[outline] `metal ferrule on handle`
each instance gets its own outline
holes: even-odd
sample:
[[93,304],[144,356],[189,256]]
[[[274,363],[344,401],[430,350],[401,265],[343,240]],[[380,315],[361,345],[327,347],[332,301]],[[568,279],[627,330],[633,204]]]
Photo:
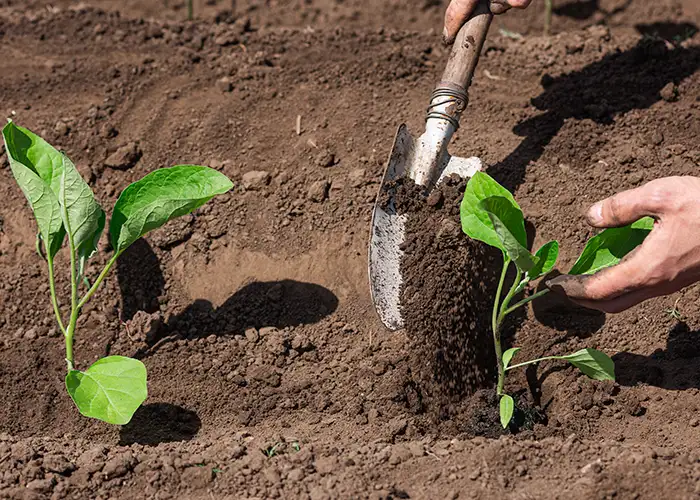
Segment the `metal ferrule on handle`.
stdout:
[[440,83],[433,92],[427,112],[426,121],[432,120],[443,120],[451,124],[455,131],[459,128],[459,119],[461,114],[466,108],[468,101],[468,94],[465,90],[455,85],[451,85],[447,83]]

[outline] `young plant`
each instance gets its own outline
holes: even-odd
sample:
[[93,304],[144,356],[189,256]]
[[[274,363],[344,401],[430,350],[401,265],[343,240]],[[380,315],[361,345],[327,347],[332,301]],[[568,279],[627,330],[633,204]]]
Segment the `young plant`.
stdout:
[[[97,290],[121,254],[139,238],[170,220],[191,212],[214,197],[231,189],[232,183],[226,176],[208,167],[184,165],[154,171],[125,189],[114,206],[109,232],[113,254],[91,286],[85,276],[86,263],[95,253],[106,222],[106,214],[97,202],[91,190],[68,157],[54,148],[40,137],[10,121],[2,130],[3,137],[13,175],[28,201],[38,225],[37,248],[47,263],[50,295],[57,323],[64,337],[67,368],[66,388],[81,414],[113,424],[126,425],[147,396],[146,368],[141,361],[121,356],[109,356],[98,360],[83,372],[75,368],[73,349],[74,335],[81,310]],[[70,313],[64,321],[56,292],[54,266],[56,256],[67,239],[70,261]],[[81,285],[86,289],[81,297]]]
[[[468,182],[460,209],[460,213],[463,231],[471,238],[500,249],[503,254],[503,264],[494,302],[492,317],[492,331],[497,364],[498,377],[496,391],[500,401],[500,419],[504,429],[510,423],[514,410],[514,399],[504,392],[505,374],[510,370],[545,360],[556,359],[568,361],[594,380],[614,380],[614,362],[605,354],[590,347],[565,356],[549,356],[511,365],[511,361],[520,349],[515,347],[502,352],[501,329],[506,316],[537,298],[547,294],[549,290],[545,289],[513,303],[530,282],[547,274],[553,269],[558,256],[559,246],[556,241],[547,242],[533,255],[528,250],[523,214],[511,193],[485,173],[477,172]],[[569,274],[589,274],[616,264],[628,253],[641,243],[653,227],[654,220],[647,217],[625,227],[605,230],[589,240]],[[502,300],[507,272],[512,263],[515,267],[515,278]]]

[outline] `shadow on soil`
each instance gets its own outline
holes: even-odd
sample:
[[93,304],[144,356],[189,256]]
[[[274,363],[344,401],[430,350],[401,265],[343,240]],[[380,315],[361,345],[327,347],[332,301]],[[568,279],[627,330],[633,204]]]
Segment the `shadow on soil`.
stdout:
[[[532,100],[533,106],[545,112],[515,125],[514,132],[524,138],[520,145],[510,154],[491,169],[497,179],[513,192],[524,180],[527,164],[540,158],[545,148],[558,133],[567,119],[590,120],[604,124],[612,124],[614,116],[636,109],[644,109],[661,100],[660,91],[670,82],[678,84],[700,68],[700,48],[694,47],[686,49],[679,47],[669,48],[664,40],[646,36],[634,47],[626,51],[610,54],[580,70],[554,77],[546,75],[542,78],[543,93]],[[587,151],[571,151],[572,160],[590,153]],[[590,144],[591,152],[599,148],[600,144]],[[685,25],[675,24],[676,28],[683,29]]]
[[657,22],[648,24],[639,24],[634,27],[640,34],[652,37],[655,37],[675,43],[681,42],[693,36],[698,32],[698,28],[695,24],[687,22],[682,23],[664,22]]
[[119,445],[128,446],[132,444],[155,445],[168,442],[187,441],[192,439],[197,433],[201,427],[201,421],[195,412],[175,405],[164,403],[155,403],[141,406],[134,415],[130,423],[121,427]]
[[170,320],[167,326],[169,330],[177,330],[182,334],[187,333],[188,337],[199,337],[214,334],[241,334],[248,328],[276,327],[282,328],[315,323],[334,312],[338,305],[338,299],[331,291],[320,285],[290,280],[267,282],[253,282],[246,285],[229,298],[224,304],[216,308],[208,300],[197,300],[176,317]]
[[691,331],[686,323],[680,322],[669,332],[666,349],[659,349],[650,355],[646,356],[625,352],[616,354],[613,358],[615,362],[617,382],[621,385],[630,386],[645,384],[671,390],[683,390],[691,388],[700,388],[700,365],[697,360],[700,356],[700,331]]
[[[167,336],[172,340],[186,338],[199,338],[211,335],[234,335],[244,333],[246,329],[268,327],[283,328],[315,323],[333,313],[338,308],[338,299],[331,291],[320,285],[290,280],[267,282],[251,282],[236,292],[218,308],[206,300],[196,300],[181,313],[169,319],[168,323],[158,328],[158,334],[149,339],[151,347]],[[165,281],[158,258],[149,244],[143,239],[139,239],[117,260],[117,271],[121,297],[121,320],[126,321],[132,319],[138,310],[152,313],[159,311],[159,297],[164,294]],[[139,352],[136,356],[141,357],[147,353]]]
[[[552,344],[561,343],[572,336],[587,338],[602,328],[605,323],[605,313],[581,307],[572,302],[565,297],[555,293],[549,293],[542,299],[537,299],[532,302],[533,313],[538,322],[558,331],[566,332],[566,336],[558,337]],[[546,289],[546,281],[560,275],[559,271],[554,271],[539,282],[536,292]]]
[[134,355],[138,360],[153,354],[164,344],[179,339],[193,339],[207,337],[211,335],[240,335],[250,328],[276,327],[282,328],[315,323],[331,314],[337,309],[338,299],[331,291],[320,285],[289,280],[268,282],[252,282],[240,289],[217,309],[208,300],[197,300],[159,329],[158,334],[153,336],[148,349],[140,350]]
[[127,321],[133,318],[137,311],[142,310],[151,314],[159,310],[158,297],[164,293],[165,282],[159,260],[151,247],[142,237],[132,244],[117,260],[117,274],[121,297],[121,321]]

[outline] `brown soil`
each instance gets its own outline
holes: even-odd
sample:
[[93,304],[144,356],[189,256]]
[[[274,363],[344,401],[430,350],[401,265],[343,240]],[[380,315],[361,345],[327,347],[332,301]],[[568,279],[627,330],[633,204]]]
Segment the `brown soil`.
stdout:
[[[142,240],[128,252],[84,313],[75,350],[80,368],[109,353],[140,357],[149,370],[149,400],[123,429],[80,417],[64,390],[63,344],[53,326],[44,266],[34,250],[35,225],[4,158],[0,156],[0,275],[0,498],[695,498],[698,493],[700,362],[698,286],[610,317],[570,308],[547,296],[510,324],[508,343],[522,347],[523,358],[595,347],[615,356],[618,383],[593,383],[562,364],[548,363],[510,377],[508,390],[543,413],[539,423],[493,440],[489,420],[488,355],[473,367],[462,365],[488,344],[482,323],[489,310],[470,311],[460,297],[479,305],[491,286],[488,252],[448,238],[439,250],[414,259],[451,289],[435,295],[436,314],[412,310],[421,331],[390,333],[381,327],[370,302],[365,269],[369,218],[395,127],[404,120],[414,132],[421,128],[426,101],[448,54],[438,41],[442,4],[368,1],[242,2],[235,9],[216,1],[197,4],[198,21],[184,22],[183,2],[57,2],[0,0],[0,106],[3,114],[32,129],[71,155],[107,210],[125,186],[157,167],[198,162],[220,169],[237,183],[235,190]],[[700,35],[694,33],[700,14],[696,0],[556,1],[555,36],[541,37],[539,6],[497,20],[471,89],[469,108],[451,149],[458,155],[480,155],[491,174],[515,192],[531,227],[534,247],[554,237],[562,244],[561,270],[568,268],[592,232],[578,215],[591,201],[662,175],[698,173]],[[105,166],[106,158],[125,145],[140,152],[135,164],[122,170]],[[451,186],[439,212],[455,215],[458,186]],[[460,268],[448,273],[439,258],[447,251],[459,257]],[[58,291],[65,304],[67,281],[61,278]],[[476,286],[464,274],[483,272]],[[499,32],[502,27],[527,35],[521,38]],[[469,395],[473,382],[488,388]],[[89,267],[92,278],[104,256]],[[414,248],[432,248],[427,239]]]

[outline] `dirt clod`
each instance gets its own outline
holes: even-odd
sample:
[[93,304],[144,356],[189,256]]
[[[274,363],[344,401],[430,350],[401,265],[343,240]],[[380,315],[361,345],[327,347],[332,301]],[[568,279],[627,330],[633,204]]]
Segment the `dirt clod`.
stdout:
[[136,142],[131,142],[119,148],[104,161],[105,166],[115,169],[124,170],[131,168],[135,165],[142,156],[142,151]]
[[271,179],[270,173],[266,171],[251,171],[246,173],[242,177],[242,184],[245,189],[250,190],[259,190],[263,188],[268,185]]

